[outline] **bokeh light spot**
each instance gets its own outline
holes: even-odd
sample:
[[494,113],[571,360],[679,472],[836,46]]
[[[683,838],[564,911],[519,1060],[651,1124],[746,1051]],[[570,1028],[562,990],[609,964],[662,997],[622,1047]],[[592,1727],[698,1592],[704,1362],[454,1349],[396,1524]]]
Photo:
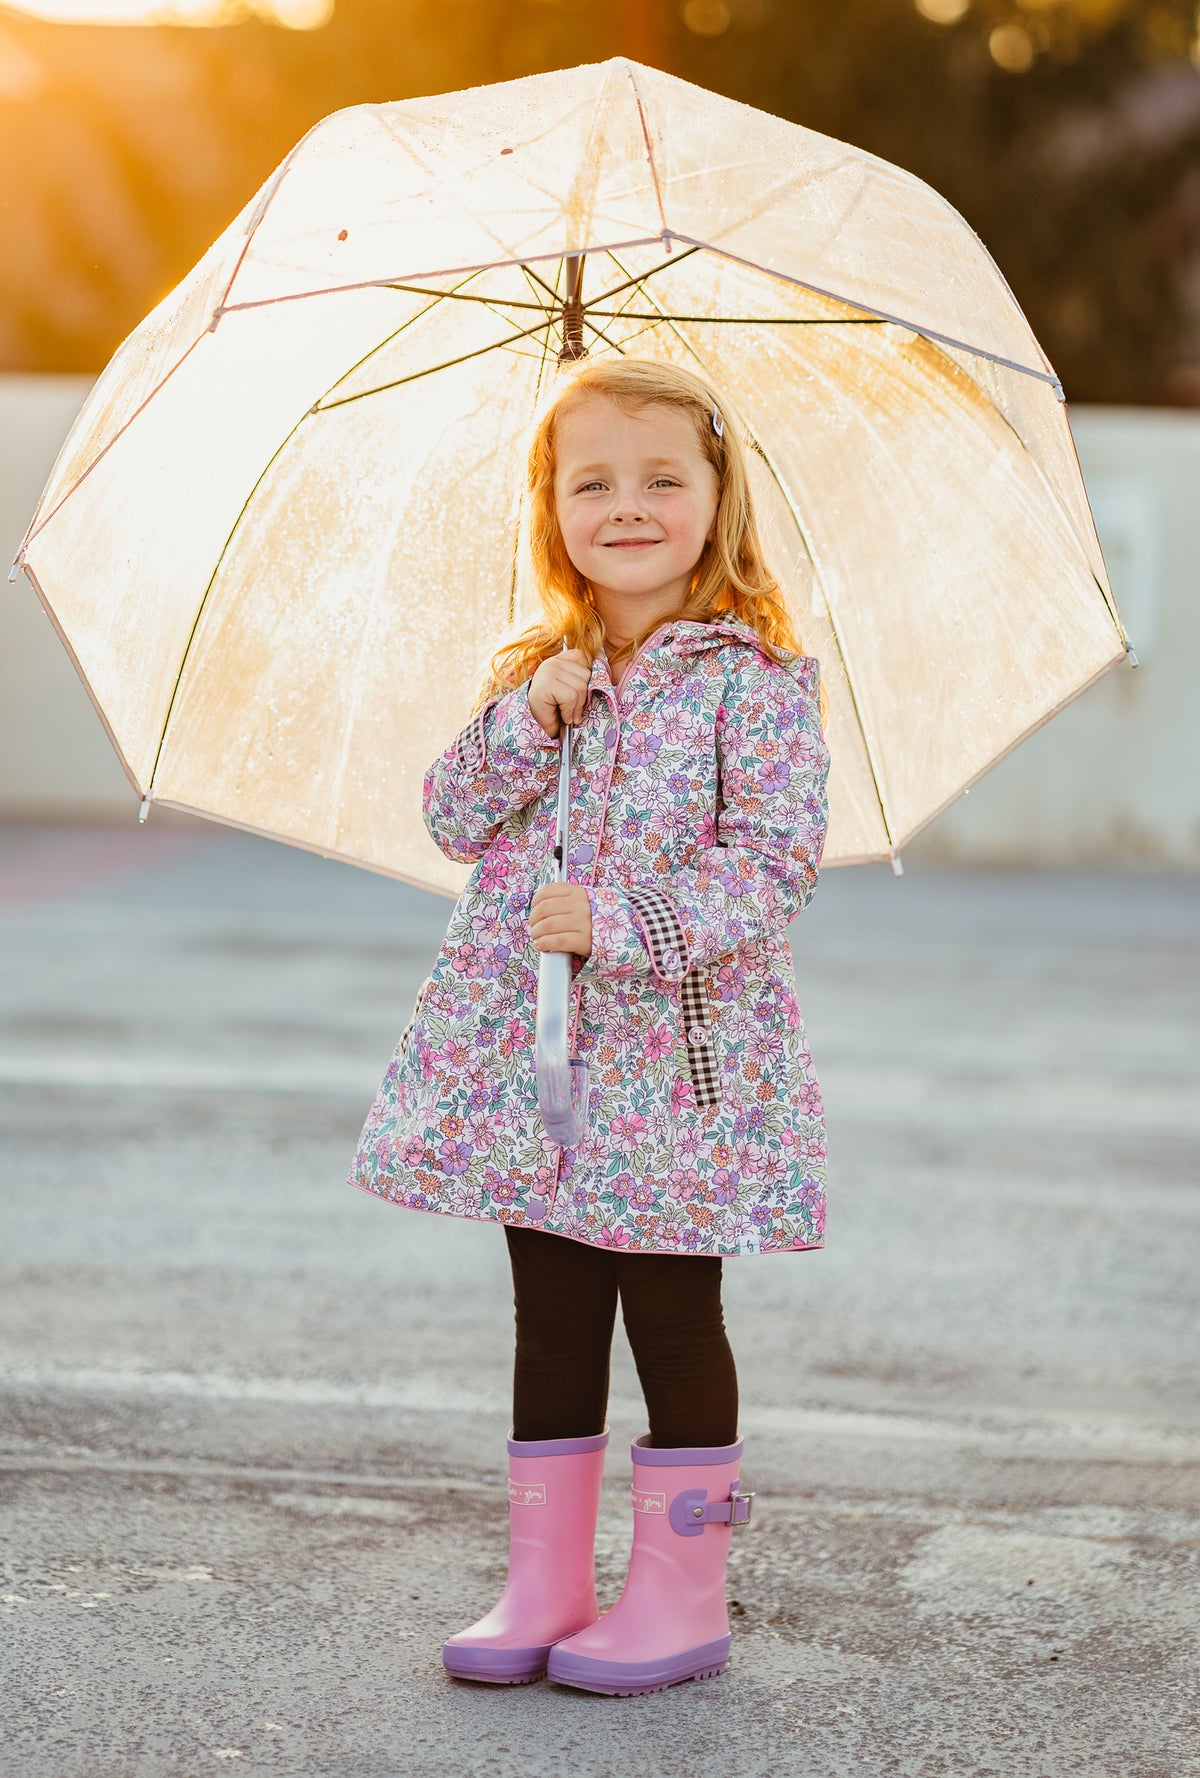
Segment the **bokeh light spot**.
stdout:
[[731,14],[726,0],[687,0],[681,10],[681,16],[686,27],[695,34],[703,36],[718,36],[725,32],[731,23]]
[[969,9],[971,0],[913,0],[917,11],[928,20],[943,25],[951,25],[961,20]]
[[1001,68],[1010,73],[1023,73],[1031,67],[1035,56],[1034,44],[1028,32],[1021,25],[1003,25],[993,29],[989,35],[988,48],[994,62]]

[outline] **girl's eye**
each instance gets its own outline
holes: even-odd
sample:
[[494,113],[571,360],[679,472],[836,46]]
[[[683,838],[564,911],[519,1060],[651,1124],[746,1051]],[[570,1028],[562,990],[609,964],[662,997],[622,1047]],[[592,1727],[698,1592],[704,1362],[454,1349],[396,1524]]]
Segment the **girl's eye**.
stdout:
[[659,485],[665,483],[670,486],[678,486],[677,482],[672,478],[664,476],[656,479],[652,485]]

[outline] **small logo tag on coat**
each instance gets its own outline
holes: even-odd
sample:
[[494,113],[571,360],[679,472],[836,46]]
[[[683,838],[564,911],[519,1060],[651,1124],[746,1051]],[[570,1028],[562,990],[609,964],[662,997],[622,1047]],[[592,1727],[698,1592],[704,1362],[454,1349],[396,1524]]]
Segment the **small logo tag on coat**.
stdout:
[[633,1488],[632,1493],[632,1499],[633,1509],[640,1512],[662,1514],[666,1513],[666,1500],[665,1493],[650,1493]]
[[510,1503],[527,1506],[544,1506],[546,1502],[546,1487],[544,1483],[519,1483],[510,1479],[508,1486],[508,1498]]

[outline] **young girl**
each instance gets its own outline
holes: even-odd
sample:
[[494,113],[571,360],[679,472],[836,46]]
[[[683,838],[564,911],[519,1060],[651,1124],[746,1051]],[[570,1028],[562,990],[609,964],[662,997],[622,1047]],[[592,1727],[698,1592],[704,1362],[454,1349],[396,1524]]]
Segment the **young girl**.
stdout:
[[[504,1223],[516,1294],[516,1361],[509,1459],[510,1573],[498,1604],[442,1650],[451,1675],[508,1684],[549,1677],[582,1689],[627,1696],[722,1672],[730,1649],[724,1566],[733,1528],[749,1519],[751,1496],[740,1491],[737,1380],[720,1307],[721,1257],[818,1249],[823,1244],[825,1143],[821,1101],[798,1004],[786,925],[811,899],[825,836],[827,767],[817,661],[802,654],[758,544],[742,447],[716,396],[697,376],[666,363],[607,357],[585,363],[540,421],[530,454],[531,544],[543,619],[498,651],[470,722],[424,777],[425,825],[446,855],[475,865],[364,1127],[351,1182],[400,1205]],[[610,1348],[618,1299],[647,1402],[650,1431],[633,1445],[633,1553],[623,1594],[602,1617],[596,1607],[593,1548],[606,1430]],[[558,1147],[539,1121],[534,1056],[538,952],[572,952],[572,1052],[590,1063],[589,1121],[575,1148]],[[562,724],[573,723],[568,882],[543,884],[553,841]]]

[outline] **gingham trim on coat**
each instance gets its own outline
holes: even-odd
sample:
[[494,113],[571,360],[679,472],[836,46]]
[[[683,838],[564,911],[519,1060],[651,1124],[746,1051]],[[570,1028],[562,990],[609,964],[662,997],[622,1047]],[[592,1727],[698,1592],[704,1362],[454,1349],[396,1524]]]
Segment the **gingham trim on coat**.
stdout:
[[635,888],[624,891],[643,930],[643,936],[653,971],[661,980],[678,981],[686,974],[689,962],[688,945],[680,917],[673,903],[667,895],[655,889]]
[[681,985],[681,1014],[692,1086],[697,1107],[715,1106],[721,1102],[718,1059],[715,1054],[707,973],[697,965],[684,978]]
[[489,710],[497,700],[493,699],[472,717],[457,737],[455,743],[456,764],[464,771],[477,771],[482,769],[486,760],[486,749],[484,723]]

